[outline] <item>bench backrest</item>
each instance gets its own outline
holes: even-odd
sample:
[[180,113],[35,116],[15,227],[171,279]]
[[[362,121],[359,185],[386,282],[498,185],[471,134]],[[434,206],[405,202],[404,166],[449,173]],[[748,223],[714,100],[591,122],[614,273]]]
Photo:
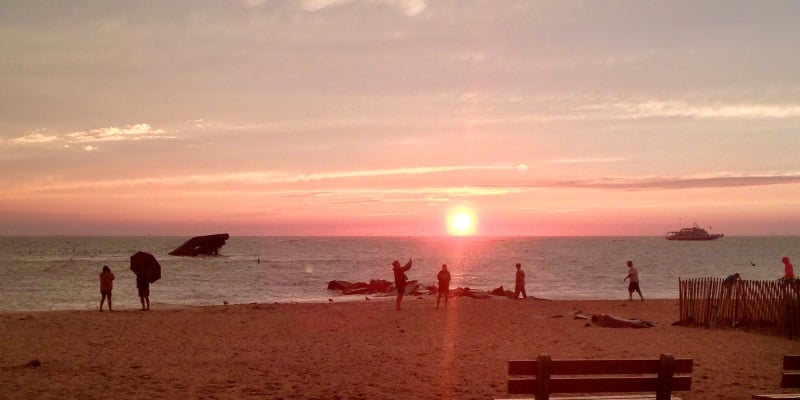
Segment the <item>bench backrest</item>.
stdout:
[[783,367],[783,371],[781,379],[781,387],[786,388],[800,388],[800,355],[784,355]]
[[535,360],[523,360],[509,361],[508,370],[508,394],[535,394],[537,400],[549,400],[550,393],[655,392],[658,400],[669,399],[673,390],[690,390],[693,359],[676,359],[671,355],[663,353],[659,359],[552,360],[549,355],[541,355]]

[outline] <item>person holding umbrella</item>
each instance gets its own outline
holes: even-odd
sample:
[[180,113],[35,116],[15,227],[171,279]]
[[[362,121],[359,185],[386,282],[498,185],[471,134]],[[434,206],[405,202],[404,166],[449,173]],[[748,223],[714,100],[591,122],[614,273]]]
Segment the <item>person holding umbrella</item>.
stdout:
[[136,282],[139,296],[142,307],[142,311],[150,311],[149,291],[149,287],[150,281],[142,274],[140,275],[136,275]]
[[150,284],[161,278],[161,266],[152,254],[140,251],[130,257],[131,265],[130,269],[135,273],[136,277],[137,287],[142,307],[142,311],[150,311],[149,288]]

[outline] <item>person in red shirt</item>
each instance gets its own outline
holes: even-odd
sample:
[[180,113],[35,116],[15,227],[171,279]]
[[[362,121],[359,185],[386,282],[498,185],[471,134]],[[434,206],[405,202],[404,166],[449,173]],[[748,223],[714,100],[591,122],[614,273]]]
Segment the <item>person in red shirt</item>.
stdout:
[[782,257],[782,261],[785,267],[784,273],[783,280],[794,280],[795,276],[793,270],[793,266],[787,256]]

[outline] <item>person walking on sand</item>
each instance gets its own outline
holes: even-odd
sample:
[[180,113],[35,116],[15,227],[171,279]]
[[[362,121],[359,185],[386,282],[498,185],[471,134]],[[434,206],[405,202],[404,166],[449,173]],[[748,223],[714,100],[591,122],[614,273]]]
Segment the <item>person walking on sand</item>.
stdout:
[[515,286],[514,299],[517,300],[521,292],[523,299],[527,299],[527,296],[525,286],[525,274],[521,267],[521,263],[517,263],[516,265]]
[[100,283],[101,300],[100,305],[100,312],[104,311],[103,310],[103,306],[106,299],[108,300],[108,310],[113,312],[112,303],[112,297],[113,281],[115,277],[108,266],[103,266],[102,271],[99,275]]
[[150,311],[149,288],[150,283],[147,278],[143,275],[136,274],[136,279],[137,287],[140,300],[142,307],[141,311]]
[[412,267],[412,261],[409,257],[409,259],[405,266],[401,267],[400,263],[397,259],[392,262],[395,284],[397,291],[396,310],[401,310],[401,303],[403,298],[405,294],[406,283],[408,279],[405,273],[407,271]]
[[443,264],[441,269],[437,275],[438,285],[436,307],[438,309],[440,303],[440,299],[444,296],[445,308],[446,309],[448,304],[449,290],[449,285],[451,280],[451,276],[446,264]]
[[642,301],[644,301],[644,299],[641,291],[639,285],[638,270],[634,267],[633,262],[629,260],[627,264],[629,271],[628,275],[622,280],[624,281],[630,279],[628,288],[629,294],[629,302],[632,298],[634,291],[638,293]]
[[790,281],[795,279],[795,276],[793,270],[793,266],[790,261],[789,257],[785,256],[782,259],[785,268],[784,269],[784,275],[781,279],[785,281]]

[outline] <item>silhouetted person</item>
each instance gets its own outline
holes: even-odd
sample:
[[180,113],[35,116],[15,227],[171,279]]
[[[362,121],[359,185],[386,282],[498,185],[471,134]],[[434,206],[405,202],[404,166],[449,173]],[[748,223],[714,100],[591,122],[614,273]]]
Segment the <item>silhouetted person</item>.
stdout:
[[634,291],[638,293],[642,301],[644,300],[639,284],[638,271],[633,265],[633,261],[627,261],[627,265],[629,269],[629,274],[622,280],[624,281],[629,279],[628,292],[629,290],[629,300],[632,300],[632,296]]
[[517,263],[516,265],[515,286],[514,299],[518,299],[519,295],[522,293],[523,299],[527,299],[527,296],[525,286],[525,274],[521,267],[521,263]]
[[401,267],[398,260],[393,261],[392,265],[395,281],[395,285],[397,289],[396,309],[401,311],[401,303],[403,298],[405,294],[406,283],[408,279],[405,273],[407,271],[411,268],[413,260],[409,259],[405,266]]
[[739,273],[735,273],[726,277],[723,281],[723,284],[730,285],[731,285],[742,278],[741,277]]
[[108,307],[109,311],[113,311],[112,304],[112,297],[113,281],[115,277],[108,266],[103,266],[102,272],[99,274],[101,295],[100,310],[102,313],[104,303],[107,298],[108,301]]
[[723,281],[722,288],[722,296],[723,300],[728,301],[732,296],[733,288],[736,283],[741,279],[740,273],[735,273],[727,276]]
[[437,275],[438,285],[437,297],[436,308],[438,308],[440,303],[440,299],[444,296],[445,304],[445,308],[447,308],[449,293],[449,285],[451,280],[451,276],[446,264],[443,264],[441,269]]
[[140,300],[142,307],[141,311],[150,311],[149,290],[149,285],[150,283],[147,278],[143,275],[136,275],[137,279],[137,287]]

